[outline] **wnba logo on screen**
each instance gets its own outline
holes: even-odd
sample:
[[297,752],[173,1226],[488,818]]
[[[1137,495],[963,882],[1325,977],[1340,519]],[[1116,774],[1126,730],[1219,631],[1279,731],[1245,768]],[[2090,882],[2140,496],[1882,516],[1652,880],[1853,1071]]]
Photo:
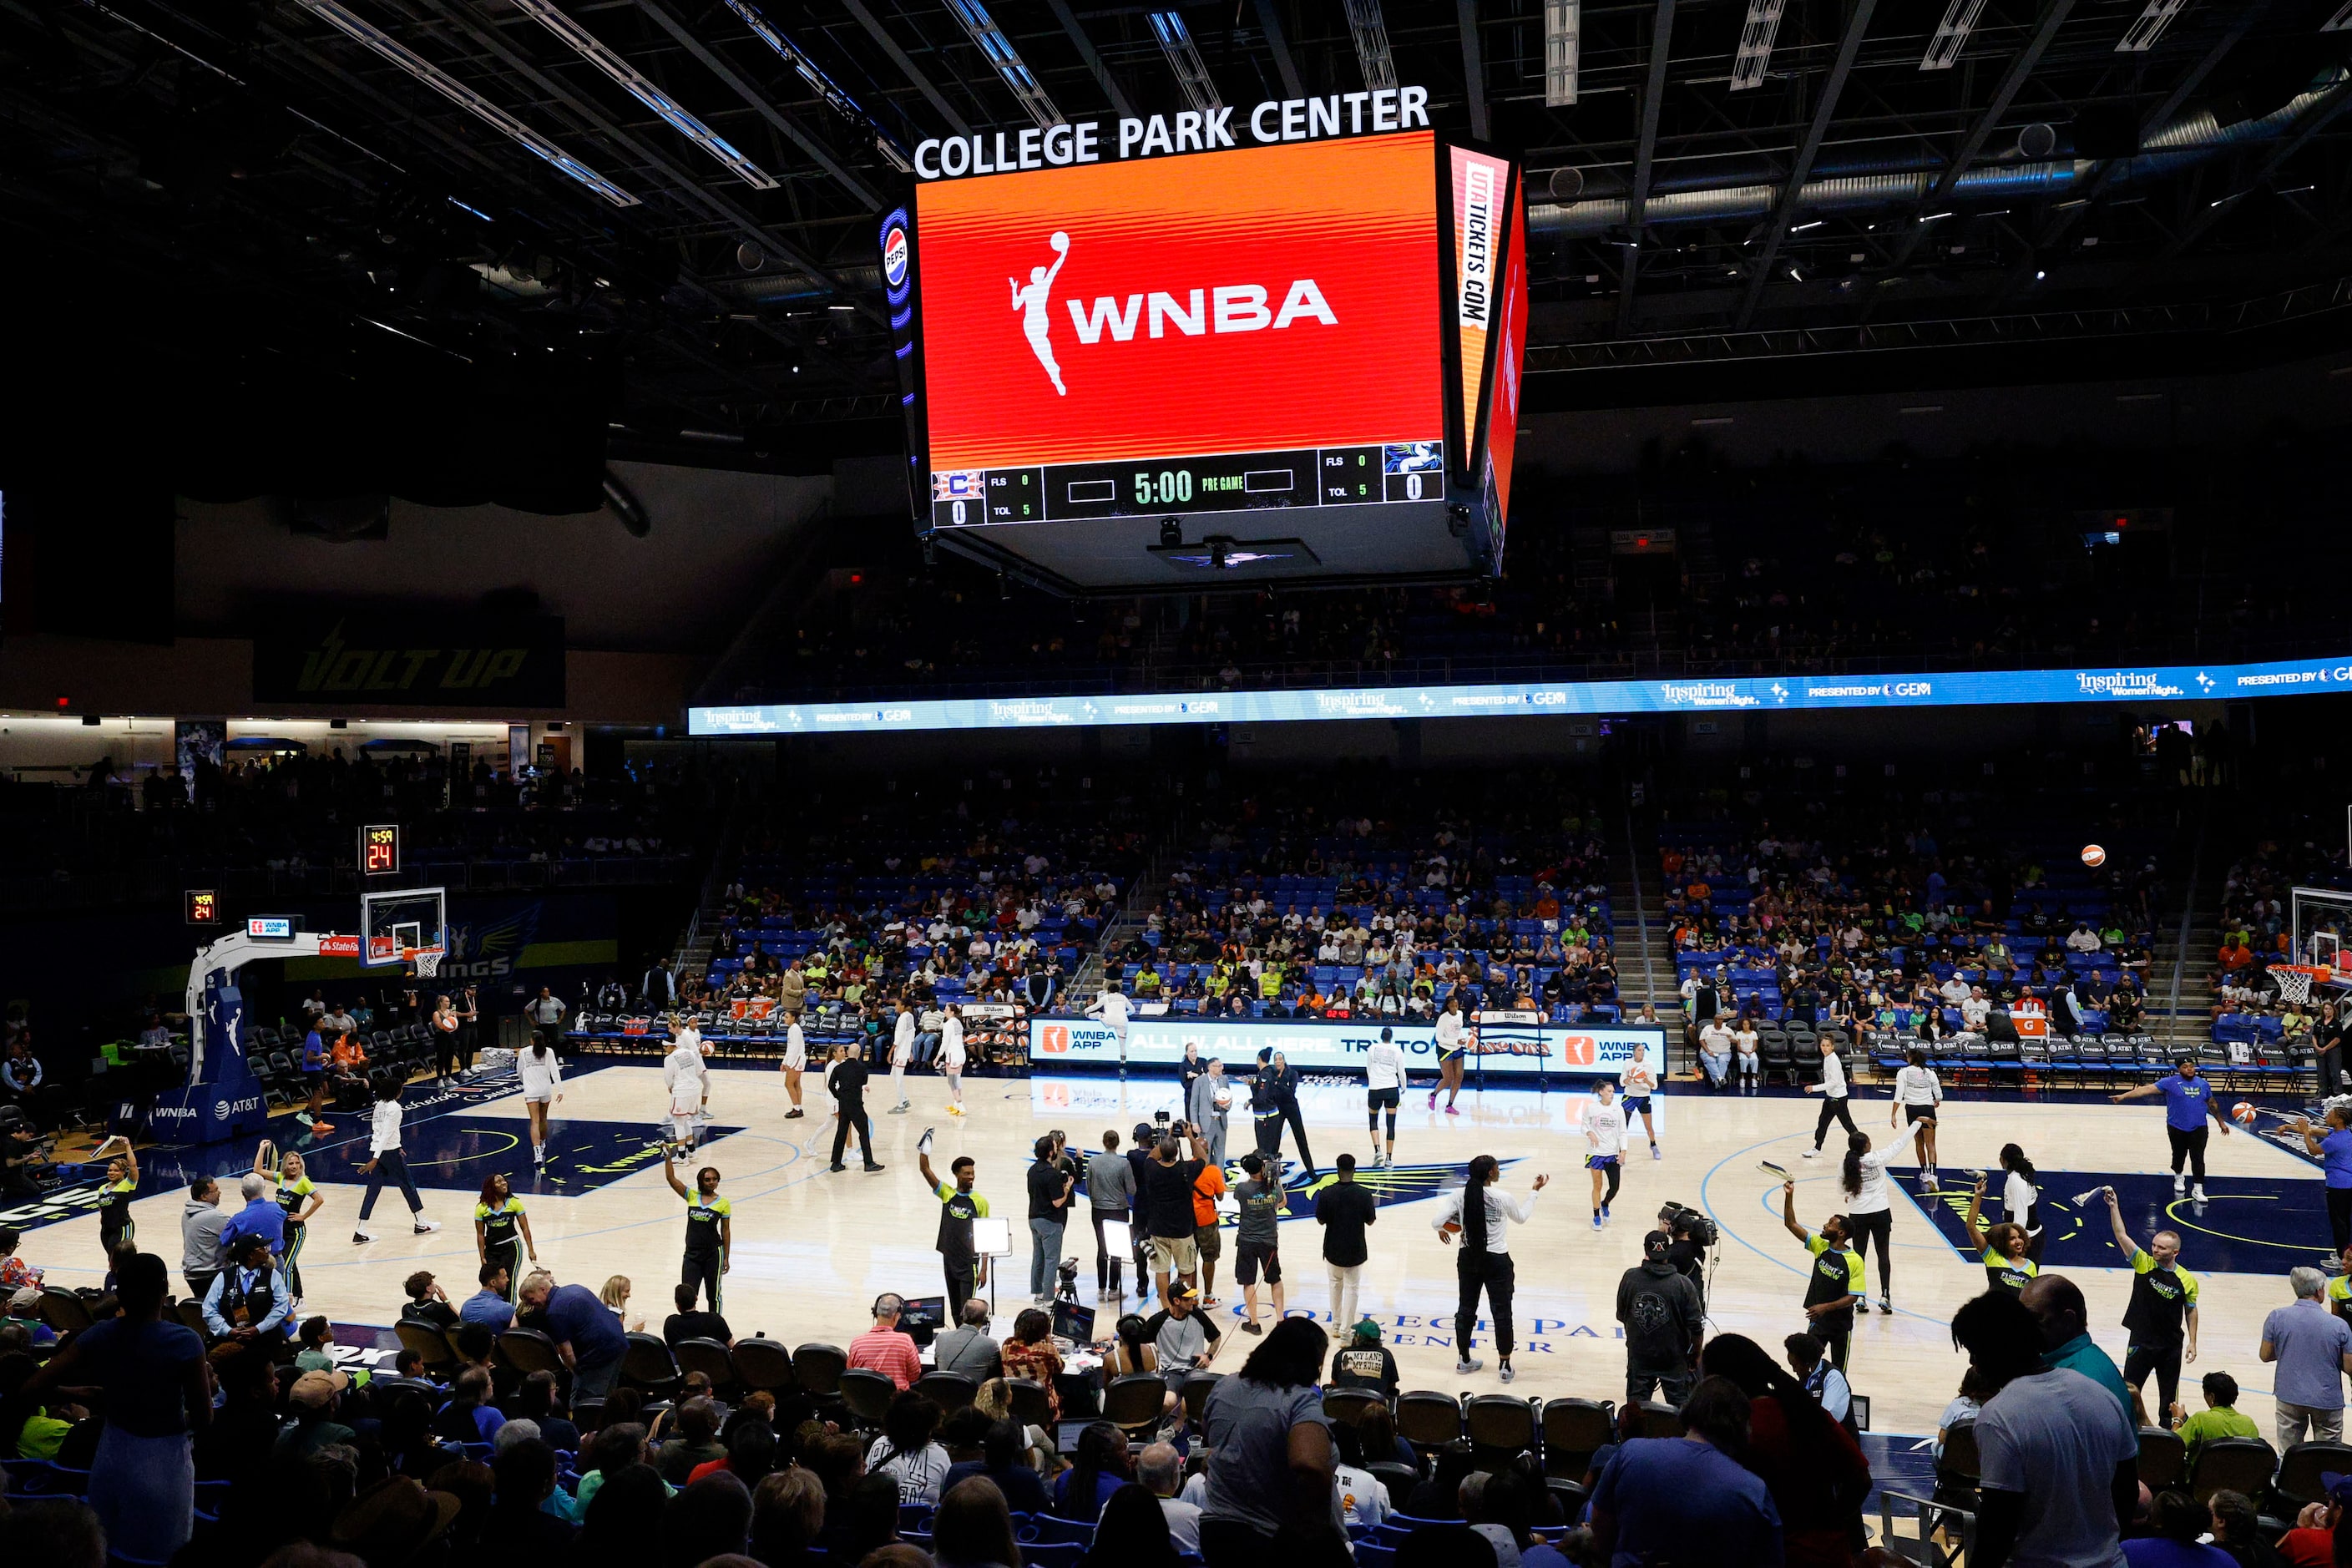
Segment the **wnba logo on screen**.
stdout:
[[1597,1058],[1597,1043],[1591,1036],[1570,1035],[1561,1037],[1560,1044],[1563,1065],[1569,1067],[1588,1067],[1595,1064]]
[[1068,1027],[1058,1025],[1048,1025],[1040,1031],[1038,1047],[1041,1054],[1066,1054],[1070,1048],[1070,1039]]

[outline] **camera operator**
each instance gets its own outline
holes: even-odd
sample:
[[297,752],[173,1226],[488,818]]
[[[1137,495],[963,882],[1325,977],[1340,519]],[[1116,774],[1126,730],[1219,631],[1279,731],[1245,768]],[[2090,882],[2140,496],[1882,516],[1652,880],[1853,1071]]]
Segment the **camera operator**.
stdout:
[[1699,1291],[1703,1310],[1706,1291],[1706,1252],[1718,1239],[1715,1225],[1705,1214],[1670,1201],[1658,1213],[1658,1226],[1672,1237],[1665,1259]]

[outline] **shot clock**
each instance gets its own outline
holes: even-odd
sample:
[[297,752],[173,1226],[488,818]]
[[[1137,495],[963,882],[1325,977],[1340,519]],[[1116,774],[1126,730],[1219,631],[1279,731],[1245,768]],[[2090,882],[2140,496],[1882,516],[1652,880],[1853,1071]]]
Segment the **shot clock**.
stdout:
[[362,874],[375,876],[394,874],[400,870],[399,828],[396,825],[367,825],[360,830],[359,862]]
[[192,925],[210,925],[217,923],[220,919],[218,898],[215,889],[187,889],[185,893],[185,923]]

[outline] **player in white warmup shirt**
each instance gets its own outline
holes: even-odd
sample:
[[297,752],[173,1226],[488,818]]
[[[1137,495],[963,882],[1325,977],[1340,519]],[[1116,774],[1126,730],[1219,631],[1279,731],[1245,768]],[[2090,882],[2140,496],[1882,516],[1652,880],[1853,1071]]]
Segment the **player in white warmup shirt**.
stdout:
[[1637,1042],[1633,1048],[1633,1058],[1622,1074],[1623,1095],[1622,1108],[1630,1126],[1632,1117],[1638,1115],[1646,1134],[1654,1160],[1663,1159],[1655,1131],[1650,1099],[1659,1088],[1656,1075],[1646,1060],[1646,1045]]
[[688,1151],[694,1147],[698,1119],[707,1097],[707,1068],[699,1050],[681,1037],[662,1065],[667,1100],[667,1120],[672,1143]]
[[[1378,1041],[1368,1049],[1365,1065],[1368,1120],[1370,1128],[1374,1167],[1393,1163],[1396,1122],[1402,1091],[1406,1080],[1406,1063],[1402,1048],[1394,1043],[1392,1028],[1383,1026]],[[1385,1149],[1381,1136],[1381,1116],[1384,1110],[1387,1121]]]
[[547,1045],[543,1037],[534,1037],[532,1042],[517,1053],[516,1061],[530,1123],[534,1165],[544,1166],[549,1157],[551,1104],[562,1100],[560,1058]]
[[1937,1117],[1943,1097],[1937,1075],[1927,1065],[1927,1051],[1914,1048],[1909,1054],[1908,1063],[1895,1074],[1890,1126],[1895,1125],[1897,1117],[1909,1118],[1919,1167],[1919,1182],[1922,1191],[1937,1191]]
[[962,1100],[961,1079],[967,1058],[965,1029],[959,1006],[951,1005],[945,1010],[939,1058],[940,1070],[947,1082],[949,1098],[946,1113],[957,1116],[967,1115]]
[[1587,1164],[1592,1175],[1592,1227],[1598,1232],[1611,1219],[1611,1205],[1618,1193],[1622,1173],[1621,1159],[1628,1130],[1622,1106],[1616,1102],[1613,1079],[1601,1079],[1596,1086],[1593,1101],[1584,1109],[1583,1126],[1589,1147]]
[[784,1114],[787,1120],[803,1118],[802,1079],[807,1061],[805,1038],[798,1016],[793,1016],[786,1026],[784,1052],[779,1068],[784,1073],[786,1089],[792,1101],[792,1109]]
[[890,1051],[890,1083],[894,1100],[888,1114],[905,1114],[911,1107],[906,1092],[906,1072],[912,1060],[914,1047],[913,1014],[901,1008]]

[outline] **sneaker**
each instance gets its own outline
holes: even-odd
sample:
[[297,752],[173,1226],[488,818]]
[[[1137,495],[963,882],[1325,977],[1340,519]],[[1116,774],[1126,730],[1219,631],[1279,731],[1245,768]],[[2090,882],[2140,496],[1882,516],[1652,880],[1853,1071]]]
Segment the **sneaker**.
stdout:
[[1444,1108],[1444,1113],[1448,1115],[1459,1115],[1458,1107],[1454,1104],[1450,1103]]
[[1802,1158],[1809,1160],[1818,1159],[1821,1155],[1821,1151],[1817,1149],[1803,1151]]
[[1605,1226],[1613,1219],[1611,1204],[1604,1203],[1600,1209],[1600,1215]]
[[1482,1369],[1484,1362],[1475,1359],[1458,1359],[1455,1370],[1456,1376],[1466,1376],[1475,1373]]
[[1878,1310],[1882,1314],[1892,1315],[1894,1310],[1889,1298],[1883,1296],[1878,1300]]
[[1498,1374],[1500,1381],[1506,1384],[1511,1384],[1515,1379],[1515,1370],[1508,1362],[1500,1363],[1498,1367]]
[[886,1168],[883,1164],[873,1163],[867,1163],[863,1165],[863,1170],[869,1173],[883,1172]]
[[804,1113],[803,1110],[796,1107],[787,1112],[784,1119],[788,1120],[803,1118]]
[[903,1102],[891,1108],[888,1113],[894,1115],[906,1113],[910,1108],[908,1104]]
[[1591,1220],[1592,1229],[1597,1233],[1602,1228],[1603,1221],[1601,1214],[1597,1210],[1592,1213]]
[[1650,1151],[1653,1160],[1662,1160],[1663,1156],[1661,1146],[1654,1142],[1650,1144]]
[[371,1243],[376,1239],[375,1234],[362,1228],[354,1230],[352,1237],[352,1244],[364,1244]]
[[1427,1103],[1428,1108],[1433,1110],[1436,1103],[1437,1092],[1433,1090],[1428,1097]]
[[415,1221],[413,1228],[415,1234],[423,1235],[438,1231],[441,1227],[440,1223],[419,1218]]
[[1254,1321],[1244,1321],[1241,1326],[1242,1331],[1255,1336],[1263,1334],[1263,1329],[1259,1324]]
[[832,1163],[827,1168],[829,1173],[837,1173],[845,1172],[847,1168],[845,1163]]
[[2176,1173],[2173,1177],[2172,1190],[2175,1196],[2179,1196],[2184,1194],[2187,1189],[2187,1178],[2182,1174]]
[[2202,1203],[2208,1201],[2206,1193],[2201,1183],[2196,1183],[2191,1185],[2189,1195],[2193,1202]]
[[307,1110],[298,1110],[293,1115],[293,1119],[299,1124],[307,1128],[313,1125],[314,1120]]

